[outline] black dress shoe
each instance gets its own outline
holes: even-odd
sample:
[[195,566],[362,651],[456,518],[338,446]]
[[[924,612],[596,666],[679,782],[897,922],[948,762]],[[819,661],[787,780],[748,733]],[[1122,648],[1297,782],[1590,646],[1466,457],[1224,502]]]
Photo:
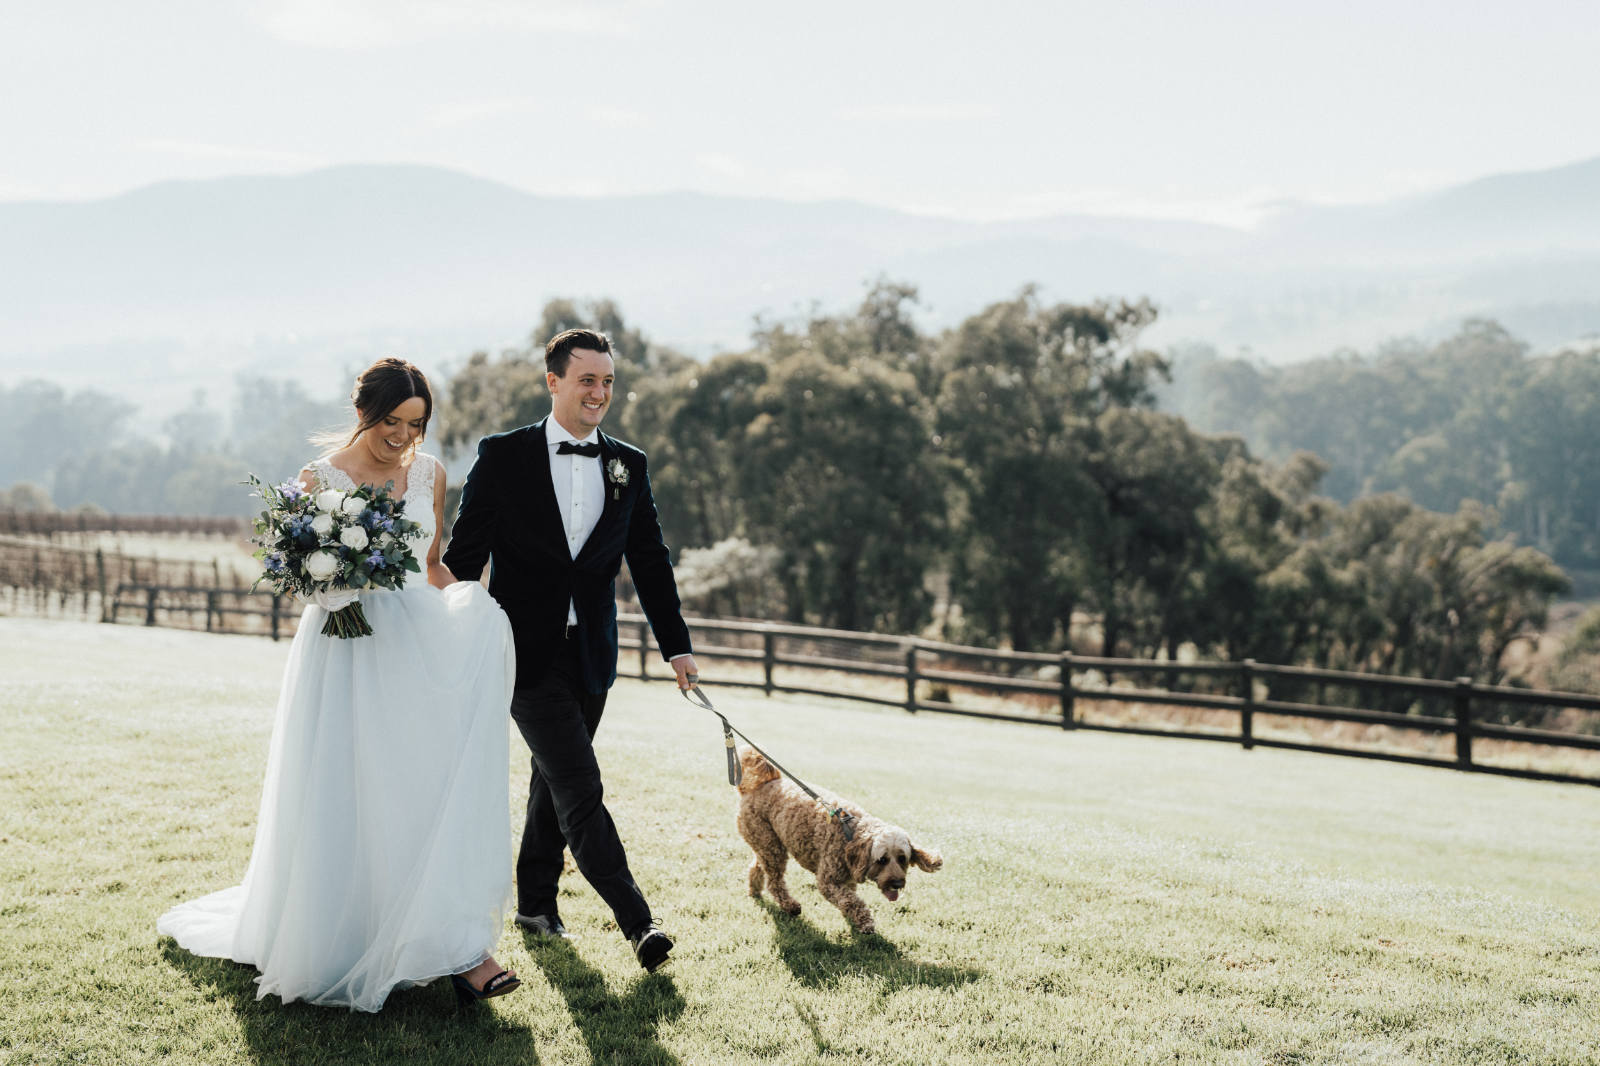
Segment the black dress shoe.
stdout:
[[674,946],[673,940],[655,926],[652,922],[628,938],[640,963],[647,972],[653,973],[668,960],[668,956]]
[[522,927],[541,939],[571,939],[559,916],[538,914],[532,916],[517,913],[514,920],[517,925]]

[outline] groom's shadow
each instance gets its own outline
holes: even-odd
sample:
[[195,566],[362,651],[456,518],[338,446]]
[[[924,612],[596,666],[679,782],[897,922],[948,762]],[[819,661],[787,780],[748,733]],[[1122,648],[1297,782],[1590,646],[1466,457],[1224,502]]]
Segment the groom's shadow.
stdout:
[[[185,975],[208,1002],[223,1001],[232,1008],[252,1061],[273,1066],[296,1066],[314,1052],[320,1061],[387,1066],[410,1061],[463,1061],[479,1065],[497,1063],[531,1066],[539,1061],[531,1032],[482,1003],[458,1011],[450,980],[442,978],[424,986],[394,991],[377,1014],[296,1002],[284,1005],[275,995],[257,1000],[256,968],[226,960],[192,955],[165,936],[160,941],[161,956],[175,970]],[[207,1049],[218,1060],[227,1057],[224,1049]]]
[[663,972],[641,977],[622,995],[610,990],[602,973],[585,962],[568,940],[550,941],[525,933],[525,942],[532,959],[541,969],[551,986],[561,995],[594,1063],[626,1063],[644,1066],[677,1066],[679,1060],[656,1039],[659,1025],[677,1019],[686,1005],[670,975]]
[[[797,980],[810,988],[830,988],[849,978],[870,975],[878,979],[878,996],[884,998],[910,987],[945,988],[969,983],[983,977],[983,971],[967,967],[925,962],[906,955],[896,944],[883,935],[850,933],[843,939],[832,938],[801,916],[788,914],[767,898],[754,900],[773,920],[776,951]],[[825,908],[830,916],[836,913],[830,908]]]

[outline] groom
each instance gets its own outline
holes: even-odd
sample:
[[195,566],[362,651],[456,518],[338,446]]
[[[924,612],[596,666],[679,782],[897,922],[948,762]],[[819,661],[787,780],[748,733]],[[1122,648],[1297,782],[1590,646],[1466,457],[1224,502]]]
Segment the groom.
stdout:
[[465,481],[453,536],[442,561],[459,580],[477,580],[492,555],[490,591],[509,617],[516,645],[517,673],[511,713],[533,755],[525,828],[517,863],[518,923],[543,937],[566,937],[556,905],[564,849],[570,847],[577,867],[609,906],[643,967],[652,972],[665,962],[674,942],[657,928],[629,869],[622,843],[602,799],[602,781],[592,744],[616,670],[618,651],[614,582],[623,558],[661,651],[674,667],[680,689],[689,687],[697,672],[641,451],[598,431],[615,384],[610,339],[595,331],[572,328],[548,341],[545,359],[553,412],[539,423],[484,438]]

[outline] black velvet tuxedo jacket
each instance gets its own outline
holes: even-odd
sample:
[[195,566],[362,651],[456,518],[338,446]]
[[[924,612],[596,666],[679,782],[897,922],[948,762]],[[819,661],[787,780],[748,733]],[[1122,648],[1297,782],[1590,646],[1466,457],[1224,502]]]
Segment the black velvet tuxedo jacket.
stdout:
[[[481,439],[476,460],[464,482],[457,519],[442,561],[459,580],[478,580],[488,559],[493,558],[489,591],[509,617],[516,643],[518,688],[531,686],[542,677],[563,641],[569,602],[575,605],[577,653],[587,691],[601,694],[615,681],[618,652],[614,582],[625,557],[637,594],[665,659],[693,650],[650,488],[644,452],[599,432],[604,493],[603,514],[575,559],[571,555],[551,476],[544,421]],[[614,460],[626,471],[624,484],[613,476]]]

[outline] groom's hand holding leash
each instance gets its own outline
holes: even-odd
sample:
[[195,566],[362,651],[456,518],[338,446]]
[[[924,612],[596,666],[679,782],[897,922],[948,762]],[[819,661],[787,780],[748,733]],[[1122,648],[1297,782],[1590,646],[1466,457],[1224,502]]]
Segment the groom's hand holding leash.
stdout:
[[683,655],[672,660],[671,664],[676,674],[677,684],[680,691],[687,691],[698,682],[698,671],[693,655]]

